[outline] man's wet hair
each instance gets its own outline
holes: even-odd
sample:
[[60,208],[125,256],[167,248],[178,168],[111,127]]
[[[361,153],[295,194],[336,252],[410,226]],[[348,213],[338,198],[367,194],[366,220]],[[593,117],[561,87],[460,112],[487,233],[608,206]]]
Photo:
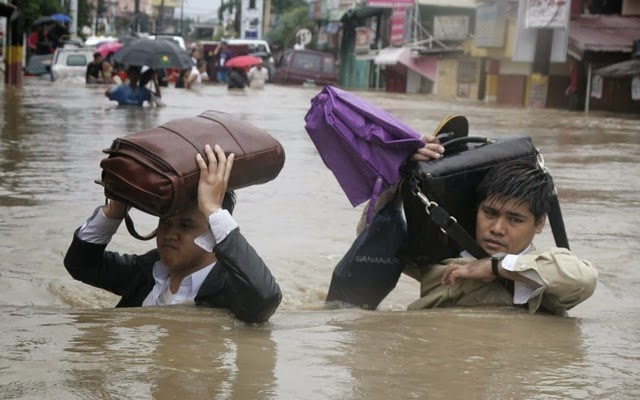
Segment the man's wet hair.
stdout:
[[487,199],[491,202],[495,201],[516,200],[517,204],[527,204],[537,223],[549,211],[551,199],[554,192],[554,185],[551,175],[545,170],[536,165],[519,160],[500,164],[490,169],[479,185],[477,191],[479,203]]
[[226,210],[231,214],[233,214],[233,211],[235,207],[236,201],[236,195],[234,191],[229,191],[225,193],[222,204],[222,208]]
[[[232,215],[236,204],[236,195],[234,191],[227,191],[224,196],[222,204],[222,208],[226,210]],[[190,203],[188,207],[198,208],[198,202],[197,198],[193,198]]]

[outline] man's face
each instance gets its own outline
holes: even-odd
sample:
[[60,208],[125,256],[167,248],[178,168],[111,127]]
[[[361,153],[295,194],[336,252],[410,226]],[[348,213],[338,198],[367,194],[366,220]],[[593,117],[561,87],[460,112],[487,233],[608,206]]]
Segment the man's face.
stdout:
[[493,198],[484,199],[477,212],[476,227],[476,239],[482,248],[491,255],[498,253],[518,254],[527,248],[532,241],[534,236],[542,231],[546,219],[544,215],[537,224],[534,216],[527,204],[514,199]]
[[131,85],[135,86],[138,82],[140,77],[140,73],[138,70],[134,69],[130,69],[127,71],[127,75],[129,79]]
[[206,219],[200,212],[197,207],[193,207],[188,210],[171,216],[160,218],[158,225],[156,241],[160,256],[162,262],[168,267],[171,272],[183,272],[190,273],[203,267],[213,262],[214,258],[213,253],[209,253],[204,250],[194,243],[194,239],[206,232],[208,229],[208,223]]

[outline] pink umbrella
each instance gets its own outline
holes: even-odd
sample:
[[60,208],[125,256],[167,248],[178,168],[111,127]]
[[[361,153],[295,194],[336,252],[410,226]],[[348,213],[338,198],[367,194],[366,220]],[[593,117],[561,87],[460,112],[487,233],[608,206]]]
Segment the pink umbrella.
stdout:
[[115,41],[111,41],[113,42],[107,42],[99,46],[97,50],[103,57],[107,57],[109,54],[114,53],[121,49],[124,45],[122,43]]
[[263,59],[256,57],[248,55],[243,55],[241,56],[237,56],[230,59],[225,63],[225,67],[234,68],[234,67],[245,68],[249,67],[263,63]]

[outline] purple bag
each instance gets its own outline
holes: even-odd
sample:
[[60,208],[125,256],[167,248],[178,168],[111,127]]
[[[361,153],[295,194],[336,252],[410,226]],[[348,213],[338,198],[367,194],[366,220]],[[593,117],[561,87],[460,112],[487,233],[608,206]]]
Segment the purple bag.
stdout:
[[[346,91],[331,86],[327,86],[311,100],[311,107],[305,118],[306,123],[305,128],[316,147],[325,164],[334,174],[343,190],[354,207],[368,200],[374,205],[380,193],[398,183],[401,177],[400,168],[416,149],[425,145],[417,132],[381,109]],[[371,221],[375,206],[370,206],[367,222]]]

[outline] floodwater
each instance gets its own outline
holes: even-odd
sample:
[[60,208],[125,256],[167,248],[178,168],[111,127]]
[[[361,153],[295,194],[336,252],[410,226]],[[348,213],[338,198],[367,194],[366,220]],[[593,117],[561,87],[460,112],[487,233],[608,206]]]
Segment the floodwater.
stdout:
[[[562,317],[531,315],[504,309],[454,309],[405,312],[406,306],[418,296],[418,284],[405,277],[377,311],[326,309],[323,304],[333,268],[352,242],[361,208],[352,208],[331,172],[324,166],[304,128],[304,116],[318,88],[288,88],[268,85],[262,92],[230,93],[222,86],[207,86],[198,92],[169,88],[163,91],[166,108],[119,108],[102,96],[104,87],[88,87],[77,81],[54,83],[28,79],[22,90],[0,88],[0,399],[565,399],[633,399],[640,393],[640,280],[636,265],[640,255],[640,192],[638,120],[626,115],[569,113],[565,111],[500,108],[471,101],[447,102],[424,96],[366,92],[360,94],[422,132],[431,132],[444,115],[454,112],[468,116],[472,134],[499,137],[520,133],[532,136],[556,179],[572,250],[597,264],[600,276],[594,296]],[[220,310],[189,307],[113,309],[117,297],[72,280],[61,264],[74,231],[104,199],[101,187],[93,182],[100,176],[99,162],[114,138],[158,125],[176,118],[191,117],[210,109],[233,113],[270,132],[286,149],[287,161],[279,177],[270,183],[240,190],[235,215],[245,235],[269,265],[285,294],[282,305],[267,325],[244,325]],[[142,252],[154,244],[135,240],[122,228],[110,246],[121,251]],[[134,216],[143,231],[154,229],[155,219],[140,213]],[[538,248],[553,243],[549,227],[537,241]]]

